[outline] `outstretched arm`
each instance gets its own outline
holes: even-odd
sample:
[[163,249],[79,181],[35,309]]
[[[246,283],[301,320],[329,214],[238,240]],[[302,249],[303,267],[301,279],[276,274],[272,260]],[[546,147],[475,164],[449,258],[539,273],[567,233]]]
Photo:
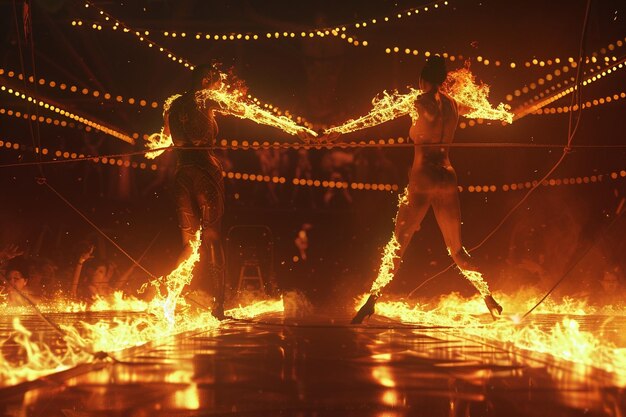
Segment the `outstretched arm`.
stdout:
[[[463,116],[467,118],[478,119],[500,120],[511,124],[513,120],[513,114],[507,111],[507,107],[501,102],[496,108],[492,108],[490,104],[485,100],[486,103],[477,103],[472,100],[461,101],[457,98],[457,102],[459,105],[459,115]],[[463,99],[464,97],[459,98]]]
[[488,100],[489,92],[489,86],[482,84],[477,84],[472,73],[467,69],[460,69],[449,73],[446,91],[450,96],[456,100],[459,105],[459,114],[467,118],[478,118],[494,120],[500,120],[505,122],[512,123],[513,115],[505,104],[501,103],[494,109]]
[[237,117],[243,119],[247,119],[257,123],[277,128],[291,135],[297,135],[303,132],[313,136],[317,136],[316,132],[298,124],[287,117],[283,116],[277,116],[253,103],[248,102],[240,95],[236,92],[227,90],[224,86],[222,88],[202,90],[196,93],[196,100],[200,101],[205,108],[212,109],[220,113]]
[[353,132],[378,125],[405,115],[410,114],[414,116],[413,104],[415,100],[422,92],[412,89],[410,93],[406,94],[400,94],[396,91],[390,93],[384,92],[372,100],[373,107],[371,111],[365,115],[359,118],[349,120],[341,125],[330,128],[324,131],[325,134],[339,133],[344,134]]

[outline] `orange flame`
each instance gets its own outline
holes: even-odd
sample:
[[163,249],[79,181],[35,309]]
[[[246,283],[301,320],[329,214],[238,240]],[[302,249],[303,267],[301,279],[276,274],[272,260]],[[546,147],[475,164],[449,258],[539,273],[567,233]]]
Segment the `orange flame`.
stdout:
[[477,271],[466,270],[459,268],[461,272],[464,276],[478,291],[483,297],[489,296],[491,293],[489,289],[488,285],[483,278],[481,273]]
[[[505,346],[551,355],[552,357],[569,361],[588,367],[587,373],[591,367],[604,370],[613,374],[618,385],[626,385],[626,348],[618,347],[611,341],[589,331],[582,330],[577,320],[565,317],[551,326],[541,320],[539,325],[531,322],[521,322],[518,315],[485,324],[479,318],[484,312],[484,306],[480,296],[476,295],[470,299],[464,299],[455,293],[442,298],[437,305],[433,306],[426,303],[417,303],[413,307],[404,301],[386,301],[378,300],[376,307],[377,314],[407,323],[416,323],[433,326],[450,327],[469,336],[498,341]],[[498,298],[504,300],[509,310],[516,308],[526,309],[535,303],[538,295],[523,293],[515,299],[510,299],[499,293]],[[562,303],[550,303],[535,310],[535,315],[546,314],[569,313],[563,309],[571,308],[572,299],[564,299]],[[585,310],[593,311],[579,302],[575,304],[575,310],[579,313]],[[355,306],[357,310],[364,300],[360,300]],[[622,309],[621,314],[626,314],[626,310]]]
[[[123,297],[121,293],[116,293],[109,299],[99,299],[89,307],[84,303],[58,303],[45,306],[43,310],[54,311],[100,311],[107,309],[144,311],[151,314],[146,315],[116,318],[111,321],[101,320],[93,324],[82,322],[77,326],[60,325],[65,334],[66,349],[60,351],[39,340],[33,340],[32,333],[23,326],[17,317],[14,321],[15,340],[23,353],[19,362],[15,363],[4,357],[0,349],[0,385],[17,383],[26,380],[30,380],[84,363],[92,362],[96,359],[90,352],[115,352],[190,330],[218,328],[220,322],[208,312],[176,308],[187,304],[181,294],[184,287],[191,282],[193,266],[199,260],[200,230],[190,244],[192,249],[191,254],[163,279],[152,283],[156,288],[156,296],[149,302]],[[227,311],[226,314],[236,318],[251,318],[271,312],[284,312],[283,298],[276,300],[265,300]],[[5,312],[17,312],[5,307]],[[167,290],[164,294],[160,291],[163,287]],[[23,313],[28,310],[17,310]]]
[[[201,90],[195,93],[195,98],[198,108],[204,108],[207,100],[216,102],[220,107],[214,111],[224,114],[250,120],[256,123],[275,127],[291,135],[306,134],[316,137],[317,133],[309,128],[302,126],[285,116],[278,116],[269,111],[265,110],[255,103],[249,101],[244,93],[233,88],[224,82],[228,77],[225,73],[220,73],[222,82],[218,87]],[[146,140],[146,148],[151,149],[156,149],[170,147],[174,145],[171,135],[165,135],[162,128],[161,132],[151,134]],[[164,114],[168,111],[172,103],[181,94],[177,94],[168,98],[164,105]],[[148,152],[144,155],[149,159],[154,159],[162,154],[165,150],[161,149],[157,151]]]
[[192,272],[195,265],[200,259],[199,249],[201,244],[200,235],[201,231],[197,230],[194,239],[190,240],[191,253],[188,258],[184,260],[166,277],[165,281],[167,289],[167,296],[162,296],[160,289],[160,283],[164,280],[153,281],[153,285],[157,288],[157,293],[150,306],[150,311],[154,312],[159,318],[164,319],[172,325],[175,323],[175,310],[178,303],[180,302],[184,303],[184,300],[180,298],[184,286],[190,284],[192,279]]
[[[393,279],[395,271],[395,265],[399,257],[398,257],[397,253],[400,249],[400,245],[394,232],[390,240],[385,247],[379,270],[377,277],[371,287],[370,292],[372,294],[378,295],[381,290]],[[403,193],[398,196],[398,207],[400,207],[409,204],[409,194],[408,187],[406,187]],[[397,214],[394,222],[395,224],[397,221]]]
[[508,123],[512,123],[514,115],[508,111],[511,107],[500,102],[494,110],[488,100],[489,92],[489,86],[485,84],[478,85],[473,74],[468,69],[464,68],[449,73],[446,81],[443,87],[444,91],[458,102],[472,110],[468,113],[462,115],[467,118],[477,118],[495,120],[500,120]]
[[[161,132],[151,134],[146,140],[147,141],[146,146],[149,149],[156,149],[170,147],[174,145],[173,141],[170,135],[164,135],[164,130],[162,127]],[[168,112],[171,105],[175,99],[176,99],[182,96],[179,94],[175,94],[166,99],[163,108],[165,114]],[[154,159],[163,154],[164,150],[162,149],[160,150],[146,153],[145,157],[149,159]]]
[[231,90],[227,84],[223,83],[217,88],[206,89],[196,92],[196,101],[201,108],[208,99],[217,102],[220,107],[217,111],[226,115],[231,115],[243,119],[247,119],[259,124],[263,124],[277,128],[289,134],[296,135],[300,133],[305,133],[317,137],[317,133],[310,129],[299,125],[287,117],[275,115],[271,112],[263,109],[254,103],[248,102],[244,94],[235,90]]
[[369,113],[357,119],[349,120],[341,125],[327,129],[324,133],[339,133],[344,134],[361,130],[370,127],[375,126],[408,114],[414,119],[418,118],[415,108],[414,103],[417,97],[423,93],[419,90],[412,89],[408,94],[401,94],[395,90],[390,93],[384,91],[378,96],[372,99],[373,108]]
[[280,313],[284,312],[284,304],[282,296],[280,299],[274,300],[261,300],[244,307],[240,306],[236,308],[225,311],[226,315],[236,319],[249,319],[263,314],[272,313]]
[[83,362],[89,359],[88,355],[82,352],[77,352],[72,349],[68,349],[62,354],[55,353],[51,347],[45,344],[33,342],[31,339],[32,333],[25,328],[21,323],[18,317],[13,318],[13,327],[15,331],[14,340],[20,347],[24,357],[20,362],[14,363],[5,358],[0,349],[0,383],[9,384],[15,384],[25,380],[31,380],[52,373],[61,371],[69,368],[77,363]]
[[145,157],[149,159],[155,159],[166,151],[162,148],[172,147],[174,144],[172,139],[170,135],[165,135],[163,131],[156,133],[152,133],[146,140],[146,147],[149,149],[160,149],[155,151],[145,153]]
[[[469,69],[460,69],[449,73],[446,81],[442,87],[442,91],[448,94],[462,105],[471,110],[462,116],[469,118],[478,118],[502,121],[512,123],[514,115],[508,111],[509,107],[501,102],[494,110],[488,100],[489,86],[484,84],[478,85]],[[401,94],[395,90],[390,93],[383,91],[382,95],[375,97],[372,101],[373,108],[369,113],[357,119],[349,120],[343,124],[326,130],[325,133],[340,133],[344,134],[375,126],[402,116],[409,114],[413,120],[417,120],[419,116],[414,105],[416,98],[424,92],[411,88],[409,93]]]
[[[133,346],[138,346],[150,341],[176,333],[193,329],[217,327],[219,323],[208,311],[192,317],[188,314],[175,315],[176,306],[185,302],[180,296],[184,286],[191,281],[193,265],[199,260],[200,231],[191,242],[192,252],[166,279],[167,294],[161,294],[160,287],[157,287],[157,296],[146,306],[151,315],[140,317],[131,317],[124,320],[115,319],[112,323],[102,320],[92,324],[83,322],[78,326],[60,325],[66,334],[63,338],[67,346],[64,353],[59,354],[42,341],[31,341],[31,333],[22,326],[18,319],[14,320],[15,337],[25,354],[25,359],[18,365],[12,363],[0,354],[0,382],[8,381],[9,383],[24,379],[31,379],[96,359],[88,352],[114,352]],[[71,309],[77,306],[68,305]],[[81,304],[78,308],[85,308]]]

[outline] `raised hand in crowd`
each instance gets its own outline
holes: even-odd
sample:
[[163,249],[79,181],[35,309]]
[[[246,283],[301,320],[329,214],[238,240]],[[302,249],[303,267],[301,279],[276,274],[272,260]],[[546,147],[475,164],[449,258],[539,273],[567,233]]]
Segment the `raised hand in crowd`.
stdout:
[[23,254],[23,250],[19,249],[18,245],[13,244],[9,244],[2,249],[0,251],[0,264]]

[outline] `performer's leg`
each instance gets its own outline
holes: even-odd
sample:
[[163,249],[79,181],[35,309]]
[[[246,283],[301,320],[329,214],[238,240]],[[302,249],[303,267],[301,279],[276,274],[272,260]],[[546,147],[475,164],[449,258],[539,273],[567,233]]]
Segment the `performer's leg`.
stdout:
[[[202,239],[202,252],[201,256],[205,259],[204,264],[207,277],[208,290],[213,299],[212,313],[218,318],[222,318],[224,314],[225,282],[225,257],[219,229],[217,226],[207,224],[203,226]],[[204,211],[206,214],[206,205]]]
[[225,286],[225,260],[223,248],[220,235],[221,223],[224,207],[223,184],[220,179],[214,178],[208,174],[200,178],[198,182],[198,192],[196,196],[198,206],[201,214],[202,236],[202,255],[208,276],[208,284],[209,290],[214,300],[213,313],[216,317],[223,318],[223,310]]
[[476,270],[476,269],[469,254],[462,245],[461,232],[461,218],[459,197],[457,189],[451,187],[438,191],[433,200],[433,209],[437,222],[442,233],[448,250],[451,256],[459,268],[466,270]]
[[396,273],[402,258],[411,239],[414,233],[419,231],[422,222],[430,206],[430,198],[427,193],[419,192],[409,193],[409,200],[407,204],[401,204],[397,213],[394,233],[400,249],[396,252],[397,258],[394,259],[394,274]]
[[[383,262],[380,267],[378,276],[372,287],[370,294],[365,304],[363,304],[350,323],[354,324],[361,324],[366,317],[371,316],[374,312],[376,302],[380,295],[380,290],[389,283],[388,279],[391,274],[392,278],[397,272],[402,258],[413,235],[420,227],[423,219],[430,205],[430,199],[428,193],[418,192],[409,193],[408,202],[400,204],[396,219],[396,223],[394,233],[394,238],[398,243],[398,247],[394,254],[392,263],[386,261],[388,253],[386,253]],[[387,246],[385,251],[394,250],[393,239]]]
[[190,256],[191,250],[189,243],[193,238],[200,225],[198,214],[194,211],[195,199],[193,195],[193,185],[188,175],[184,172],[177,172],[174,187],[174,194],[177,212],[179,226],[184,247],[178,259],[178,264]]
[[481,273],[474,264],[469,254],[462,245],[461,234],[461,220],[460,205],[456,183],[452,186],[448,187],[439,190],[433,197],[432,205],[439,226],[444,238],[446,245],[451,256],[463,274],[473,285],[480,293],[494,318],[501,313],[502,308],[493,298],[487,284],[484,280]]

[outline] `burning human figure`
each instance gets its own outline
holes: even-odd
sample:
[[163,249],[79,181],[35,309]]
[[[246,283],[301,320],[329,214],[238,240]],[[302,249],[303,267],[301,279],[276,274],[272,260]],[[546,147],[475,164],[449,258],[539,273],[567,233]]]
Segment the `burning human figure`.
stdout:
[[[420,224],[431,205],[451,256],[463,274],[475,287],[480,293],[494,319],[502,313],[502,308],[493,298],[486,283],[462,244],[461,235],[461,217],[456,174],[448,155],[449,148],[445,146],[422,146],[430,144],[447,144],[453,141],[460,114],[466,115],[476,111],[460,100],[456,100],[444,92],[441,87],[447,77],[447,72],[444,59],[439,56],[433,56],[428,60],[421,73],[419,83],[420,91],[413,93],[415,98],[411,103],[412,108],[404,109],[399,105],[386,119],[409,113],[413,116],[413,122],[409,132],[410,137],[416,145],[414,160],[409,176],[409,183],[405,192],[400,198],[394,234],[386,249],[377,280],[373,284],[369,297],[351,323],[361,323],[364,318],[374,313],[375,303],[383,287],[392,279],[398,268],[402,257],[414,233],[420,229]],[[341,132],[341,126],[332,129],[336,132]],[[367,116],[356,121],[366,120]],[[352,121],[345,124],[356,124]],[[375,120],[381,122],[386,120]]]
[[[242,94],[229,90],[223,81],[226,76],[213,66],[206,65],[194,68],[191,87],[188,92],[172,97],[166,102],[164,110],[164,127],[162,132],[151,137],[150,148],[173,145],[178,158],[174,190],[179,224],[185,247],[179,260],[187,259],[191,251],[190,243],[193,239],[196,231],[201,228],[201,265],[208,275],[209,292],[213,298],[212,314],[219,319],[224,318],[224,255],[220,234],[221,219],[224,212],[224,184],[221,164],[214,154],[209,148],[216,145],[218,127],[215,117],[215,112],[248,119],[279,128],[291,134],[296,134],[309,130],[284,117],[277,117],[245,101]],[[159,155],[161,150],[146,155],[153,158]]]
[[221,165],[211,150],[188,149],[194,147],[204,147],[213,146],[219,129],[214,115],[215,103],[208,101],[196,102],[196,92],[217,87],[222,83],[219,74],[209,66],[200,66],[193,71],[191,90],[167,103],[164,110],[164,135],[170,135],[174,145],[184,148],[175,150],[178,159],[175,176],[174,195],[184,248],[179,261],[188,257],[191,250],[190,242],[200,227],[202,231],[202,253],[211,294],[214,298],[213,313],[218,318],[223,318],[224,256],[220,238],[220,230],[221,219],[224,209],[224,188]]

